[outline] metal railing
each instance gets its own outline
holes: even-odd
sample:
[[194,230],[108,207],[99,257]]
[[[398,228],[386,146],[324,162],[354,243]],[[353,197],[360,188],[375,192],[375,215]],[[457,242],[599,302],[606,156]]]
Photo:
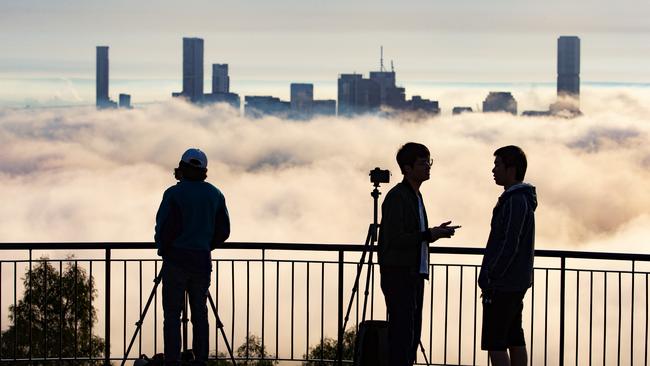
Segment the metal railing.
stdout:
[[[161,263],[150,243],[0,243],[0,363],[109,364],[121,361]],[[259,360],[283,364],[350,364],[350,345],[341,329],[363,245],[264,243],[229,243],[213,252],[213,270],[210,290],[229,339],[239,360]],[[648,365],[648,322],[650,255],[564,251],[536,250],[534,285],[525,296],[523,322],[531,365]],[[483,248],[432,247],[430,279],[425,288],[422,337],[427,358],[433,364],[473,365],[488,364],[487,354],[480,350],[481,320],[480,290],[476,285]],[[129,359],[145,354],[162,353],[162,317],[161,296],[156,295]],[[385,319],[385,308],[380,288],[378,267],[374,264],[371,277],[367,319]],[[225,348],[212,314],[210,347],[212,360],[226,362]],[[355,299],[347,333],[357,331],[363,297]],[[183,317],[184,349],[191,345],[191,330]],[[64,292],[66,276],[73,276],[73,286]],[[39,285],[39,273],[49,273]],[[365,274],[358,288],[364,288]],[[425,361],[420,353],[418,363]]]

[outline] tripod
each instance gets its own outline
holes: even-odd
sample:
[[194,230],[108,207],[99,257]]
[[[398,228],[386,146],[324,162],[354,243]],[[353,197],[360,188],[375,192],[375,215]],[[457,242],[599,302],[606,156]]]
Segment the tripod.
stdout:
[[[355,298],[358,295],[359,281],[364,265],[367,252],[368,254],[368,260],[367,264],[366,277],[362,315],[362,322],[366,321],[366,314],[371,274],[374,279],[374,269],[373,256],[375,244],[378,239],[378,232],[379,228],[378,217],[378,199],[381,194],[378,189],[382,182],[374,179],[371,171],[371,180],[374,188],[370,195],[373,197],[373,221],[369,226],[364,246],[360,260],[357,265],[357,270],[351,296],[344,319],[344,322],[341,330],[344,334],[348,322],[351,309]],[[419,345],[426,364],[430,365],[427,357],[421,339]]]
[[[144,309],[138,321],[135,323],[137,327],[132,337],[120,366],[124,366],[133,345],[138,334],[141,330],[144,319],[149,308],[156,293],[157,288],[162,279],[162,267],[161,269],[153,281],[154,285],[147,301]],[[216,319],[216,326],[220,331],[223,338],[233,366],[236,366],[236,362],[232,350],[225,333],[223,324],[218,315],[216,307],[209,290],[208,290],[206,294]]]

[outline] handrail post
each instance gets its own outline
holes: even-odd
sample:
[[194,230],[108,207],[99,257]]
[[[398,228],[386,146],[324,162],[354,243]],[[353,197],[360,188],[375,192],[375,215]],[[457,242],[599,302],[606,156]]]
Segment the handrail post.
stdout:
[[105,251],[105,347],[104,366],[111,366],[110,359],[110,350],[111,336],[110,332],[111,320],[111,309],[110,304],[111,296],[111,249],[108,247]]
[[344,329],[342,329],[343,323],[343,292],[344,280],[343,282],[344,274],[344,251],[340,249],[338,259],[338,324],[337,347],[337,356],[336,354],[337,365],[342,366],[343,348]]
[[566,293],[566,257],[562,256],[560,259],[560,353],[560,366],[564,366],[564,305]]

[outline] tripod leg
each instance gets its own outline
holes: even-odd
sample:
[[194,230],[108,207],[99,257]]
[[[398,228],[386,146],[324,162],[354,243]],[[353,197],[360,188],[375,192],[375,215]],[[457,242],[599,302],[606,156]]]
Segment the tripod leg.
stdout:
[[342,329],[344,333],[349,319],[349,315],[353,304],[354,298],[358,291],[359,281],[363,265],[367,251],[367,248],[370,244],[372,240],[372,235],[373,225],[371,224],[369,228],[365,242],[364,247],[361,258],[357,266],[357,271],[354,283],[350,300],[348,304],[346,314],[344,318],[344,323]]
[[217,312],[216,306],[213,300],[210,292],[208,290],[207,296],[216,319],[217,327],[220,331],[224,340],[224,342],[229,353],[233,366],[236,366],[236,361],[231,347],[229,343],[225,333],[223,324],[220,319]]
[[422,341],[419,342],[420,349],[425,361],[426,365],[430,365],[430,364],[426,355],[426,353],[422,343]]
[[139,320],[135,323],[137,327],[132,337],[121,364],[121,366],[125,364],[132,347],[137,336],[140,331],[147,312],[150,306],[156,292],[158,286],[162,279],[162,268],[154,280],[154,284],[153,288],[141,315],[140,316]]

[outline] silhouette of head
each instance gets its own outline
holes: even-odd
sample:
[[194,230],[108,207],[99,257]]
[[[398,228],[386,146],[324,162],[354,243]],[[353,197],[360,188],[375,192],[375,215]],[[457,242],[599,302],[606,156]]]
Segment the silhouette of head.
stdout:
[[497,149],[494,153],[495,158],[494,167],[492,171],[494,175],[495,181],[498,185],[507,185],[516,182],[520,182],[524,180],[527,167],[527,161],[526,156],[522,149],[517,146],[509,145]]
[[179,165],[174,172],[175,178],[179,180],[202,181],[207,178],[207,156],[200,149],[194,148],[190,148],[184,152],[179,163]]
[[412,142],[408,142],[401,147],[398,152],[396,158],[398,164],[403,175],[407,177],[413,175],[413,178],[420,181],[428,180],[431,164],[430,157],[430,153],[427,147],[422,144]]

